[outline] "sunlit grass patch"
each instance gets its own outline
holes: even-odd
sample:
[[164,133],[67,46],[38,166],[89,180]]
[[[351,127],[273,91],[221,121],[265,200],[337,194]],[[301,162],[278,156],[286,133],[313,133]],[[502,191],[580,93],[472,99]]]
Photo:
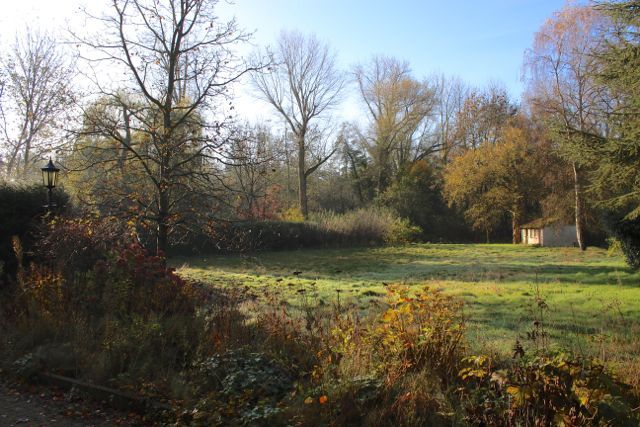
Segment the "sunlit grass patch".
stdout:
[[516,339],[524,337],[531,328],[537,299],[543,299],[548,307],[544,319],[552,345],[601,353],[592,336],[603,335],[609,339],[627,334],[629,326],[640,324],[640,274],[628,269],[621,257],[607,257],[605,249],[589,248],[585,253],[573,248],[541,248],[498,244],[488,245],[413,244],[404,246],[373,248],[339,249],[260,253],[249,256],[216,256],[177,258],[172,261],[181,276],[217,285],[250,288],[259,298],[262,290],[277,291],[288,304],[297,305],[302,297],[314,298],[326,305],[340,299],[344,302],[352,302],[363,310],[379,309],[374,302],[382,299],[389,284],[427,285],[463,299],[465,315],[469,321],[469,338],[477,347],[498,349],[505,354],[509,353]]

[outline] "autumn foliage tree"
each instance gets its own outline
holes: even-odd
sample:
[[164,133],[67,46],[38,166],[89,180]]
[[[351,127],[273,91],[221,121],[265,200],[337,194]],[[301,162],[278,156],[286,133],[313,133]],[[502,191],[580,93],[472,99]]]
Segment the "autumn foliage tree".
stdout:
[[483,89],[473,89],[468,92],[461,107],[457,112],[453,132],[454,145],[453,149],[459,152],[469,149],[478,147],[484,143],[494,143],[498,140],[502,127],[508,123],[509,119],[515,115],[517,110],[505,88],[495,84]]
[[528,129],[520,123],[512,122],[501,129],[499,137],[495,143],[485,143],[476,148],[468,150],[454,160],[446,167],[444,175],[444,195],[449,204],[463,209],[466,218],[474,229],[485,231],[488,239],[490,233],[507,214],[511,218],[513,243],[519,243],[519,226],[525,218],[527,207],[541,195],[540,162]]

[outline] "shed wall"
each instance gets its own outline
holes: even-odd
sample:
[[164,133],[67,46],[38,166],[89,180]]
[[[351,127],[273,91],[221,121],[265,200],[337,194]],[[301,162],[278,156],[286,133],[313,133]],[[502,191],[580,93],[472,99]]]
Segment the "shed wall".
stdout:
[[537,245],[541,244],[541,231],[543,230],[537,229],[521,229],[521,243],[528,245]]
[[541,246],[574,246],[576,241],[576,229],[575,225],[558,225],[554,226],[547,226],[542,231],[542,239]]

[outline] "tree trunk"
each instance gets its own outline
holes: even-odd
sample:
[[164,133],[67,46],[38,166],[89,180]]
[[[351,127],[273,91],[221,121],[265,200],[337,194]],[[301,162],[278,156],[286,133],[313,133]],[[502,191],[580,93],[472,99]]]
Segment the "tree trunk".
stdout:
[[383,151],[382,147],[379,147],[378,160],[378,174],[376,186],[377,194],[380,195],[386,190],[388,184],[389,168],[389,157],[387,152]]
[[512,243],[515,244],[519,244],[520,242],[519,217],[516,213],[512,213]]
[[298,170],[299,192],[299,204],[300,210],[304,220],[308,220],[308,211],[307,188],[307,177],[305,172],[306,164],[305,159],[306,153],[303,136],[298,139]]
[[521,205],[520,201],[518,201],[513,209],[515,209],[511,213],[511,232],[512,242],[515,246],[522,241],[522,237],[520,231],[520,220],[524,211],[524,209]]
[[27,140],[25,144],[24,159],[22,178],[25,179],[27,178],[28,170],[28,165],[30,161],[30,145],[31,145],[29,140]]
[[578,245],[582,251],[586,250],[586,244],[584,239],[582,203],[582,192],[578,169],[576,162],[573,162],[572,164],[574,175],[575,204],[575,213],[576,235]]
[[120,172],[124,173],[124,169],[127,153],[127,147],[132,147],[132,142],[130,122],[130,116],[127,108],[123,107],[122,109],[124,126],[125,128],[125,144],[120,144],[118,156],[118,165]]
[[[8,162],[7,163],[6,176],[4,177],[8,180],[11,179],[11,176],[13,172],[14,166],[18,162],[17,157],[18,159],[18,153],[17,149],[15,150],[14,150]],[[16,176],[18,173],[18,166],[15,166],[16,172]]]
[[161,188],[159,192],[159,208],[158,213],[157,236],[156,254],[163,257],[166,256],[168,245],[168,232],[169,228],[168,223],[168,197],[166,192],[167,191]]

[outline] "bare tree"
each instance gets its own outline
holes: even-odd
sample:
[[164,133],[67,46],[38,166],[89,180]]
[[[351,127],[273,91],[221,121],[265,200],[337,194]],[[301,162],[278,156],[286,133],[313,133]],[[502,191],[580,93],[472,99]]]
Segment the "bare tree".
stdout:
[[485,143],[493,144],[499,140],[502,128],[517,112],[517,107],[511,100],[505,87],[500,84],[491,84],[483,90],[476,89],[470,90],[465,98],[461,108],[457,113],[453,137],[455,141],[454,145],[460,150],[464,150],[476,148]]
[[569,161],[572,169],[574,182],[575,219],[578,243],[581,249],[586,249],[584,237],[584,199],[583,190],[584,172],[582,167],[576,159],[575,151],[581,139],[597,137],[602,134],[602,120],[598,116],[607,109],[604,88],[594,80],[593,76],[597,74],[597,59],[591,54],[600,41],[594,35],[605,18],[603,14],[594,7],[568,5],[546,22],[535,36],[533,47],[527,53],[525,59],[528,80],[527,99],[533,110],[546,119],[559,137],[561,150]]
[[193,206],[191,199],[198,193],[202,203],[207,200],[207,189],[221,182],[215,164],[225,160],[225,122],[229,113],[223,107],[228,105],[228,87],[247,72],[255,69],[238,60],[233,53],[234,46],[247,40],[248,35],[239,30],[235,21],[221,22],[215,14],[216,0],[112,0],[110,12],[103,16],[88,15],[96,25],[97,33],[88,36],[73,34],[91,70],[88,74],[105,102],[107,114],[86,114],[83,138],[101,136],[115,142],[136,165],[146,186],[145,194],[132,197],[138,204],[144,218],[155,223],[158,252],[167,251],[169,233],[184,221],[186,207]]
[[322,144],[314,150],[310,135],[321,135],[319,119],[339,103],[345,80],[342,73],[336,68],[335,57],[327,45],[323,44],[314,36],[306,37],[297,32],[282,32],[279,38],[275,54],[275,64],[271,72],[254,74],[253,81],[260,97],[273,106],[284,119],[291,130],[297,146],[299,201],[300,210],[304,218],[308,217],[307,178],[334,154],[335,147],[329,150]]
[[18,178],[25,179],[35,163],[42,160],[43,152],[55,148],[54,133],[74,100],[71,86],[74,74],[69,58],[54,39],[49,35],[28,30],[23,34],[17,37],[11,49],[0,62],[4,79],[0,101],[0,129],[2,140],[2,151],[5,158],[4,178]]
[[441,148],[433,145],[429,135],[429,125],[427,121],[435,106],[435,93],[426,82],[417,81],[412,77],[408,63],[385,57],[375,57],[368,66],[356,66],[355,71],[355,78],[363,101],[370,116],[371,124],[368,138],[370,154],[374,160],[377,171],[377,190],[380,194],[390,183],[391,174],[400,170],[410,163],[421,159]]
[[440,151],[442,164],[445,165],[449,162],[451,154],[455,147],[456,120],[463,108],[464,102],[468,95],[469,89],[459,77],[449,78],[442,74],[432,78],[435,90],[436,102],[434,110],[435,114],[435,120],[433,132],[434,141],[432,145],[438,147],[443,147]]
[[235,208],[238,216],[244,219],[263,219],[274,216],[277,208],[276,193],[276,173],[279,166],[279,154],[275,143],[276,139],[264,125],[251,126],[245,123],[231,140],[231,150],[232,158],[236,160],[236,165],[229,169],[229,186],[235,190],[229,193],[236,199],[232,204]]

